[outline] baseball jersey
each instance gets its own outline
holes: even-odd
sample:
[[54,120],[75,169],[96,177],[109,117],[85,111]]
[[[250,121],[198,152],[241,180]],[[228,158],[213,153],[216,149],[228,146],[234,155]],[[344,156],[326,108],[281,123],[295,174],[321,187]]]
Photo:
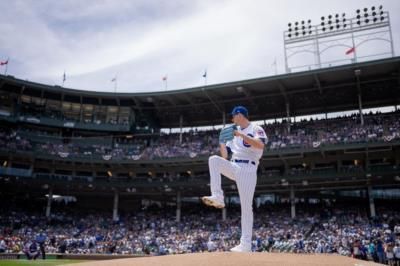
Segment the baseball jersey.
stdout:
[[[263,149],[259,149],[251,146],[251,145],[244,141],[242,137],[234,136],[233,140],[227,142],[227,146],[231,150],[233,154],[233,158],[238,159],[250,160],[258,162],[261,157],[262,157],[263,153]],[[248,123],[250,124],[245,128],[241,128],[238,126],[238,131],[248,136],[262,140],[265,145],[268,140],[264,130],[261,126],[256,125],[252,123]]]

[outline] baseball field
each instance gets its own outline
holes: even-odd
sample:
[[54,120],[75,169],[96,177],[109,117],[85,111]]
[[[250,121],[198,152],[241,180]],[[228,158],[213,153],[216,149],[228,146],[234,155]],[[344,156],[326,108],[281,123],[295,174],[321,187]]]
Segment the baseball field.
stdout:
[[359,260],[344,256],[336,255],[325,255],[321,254],[317,255],[311,254],[273,253],[261,253],[257,252],[247,253],[219,252],[214,252],[210,253],[200,253],[160,256],[109,260],[95,261],[88,261],[77,264],[71,264],[71,266],[146,266],[150,265],[165,266],[253,266],[339,266],[375,266],[382,265],[372,262]]

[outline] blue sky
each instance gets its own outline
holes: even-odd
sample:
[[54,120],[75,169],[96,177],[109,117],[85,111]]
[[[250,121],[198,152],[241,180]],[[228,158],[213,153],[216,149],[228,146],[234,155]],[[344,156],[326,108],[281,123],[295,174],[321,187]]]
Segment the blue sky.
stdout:
[[[390,13],[396,55],[400,54],[400,0],[330,1],[309,0],[305,1],[265,1],[261,0],[245,1],[180,0],[162,1],[143,0],[139,1],[117,0],[12,0],[0,0],[0,61],[10,58],[8,73],[18,78],[53,85],[61,85],[64,69],[66,73],[65,87],[77,89],[97,91],[114,91],[114,84],[110,81],[117,75],[117,92],[164,91],[163,76],[168,75],[168,90],[174,90],[204,85],[203,73],[207,68],[207,83],[212,84],[273,75],[276,70],[272,64],[276,57],[278,73],[284,73],[284,60],[282,35],[289,21],[312,19],[314,25],[320,22],[320,16],[345,12],[350,18],[360,8],[382,5]],[[373,43],[368,49],[379,49]],[[4,74],[4,66],[0,70]]]

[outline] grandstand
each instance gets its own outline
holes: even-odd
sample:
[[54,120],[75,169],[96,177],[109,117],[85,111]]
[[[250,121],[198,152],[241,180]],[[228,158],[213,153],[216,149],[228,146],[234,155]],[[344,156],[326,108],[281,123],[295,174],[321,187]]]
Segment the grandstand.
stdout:
[[[229,123],[229,112],[235,104],[248,106],[252,120],[262,121],[270,140],[260,162],[256,196],[258,205],[268,201],[283,205],[291,218],[305,219],[301,206],[313,203],[345,204],[350,201],[366,210],[369,217],[379,216],[380,207],[397,206],[400,195],[400,87],[400,56],[392,58],[295,73],[180,90],[151,93],[110,93],[82,91],[26,81],[9,76],[0,75],[0,198],[14,206],[30,204],[48,218],[61,207],[50,200],[56,195],[61,195],[65,201],[74,201],[74,208],[113,212],[108,218],[119,221],[119,213],[143,209],[151,202],[170,207],[168,217],[179,222],[189,213],[188,208],[202,196],[209,194],[208,157],[217,153],[217,126]],[[222,211],[221,219],[225,221],[238,193],[232,181],[224,180],[223,187],[227,196],[228,208]],[[392,108],[390,112],[363,113],[364,108]],[[296,121],[296,117],[318,115],[325,115],[325,119]],[[358,110],[356,114],[331,118],[330,113]],[[179,133],[166,133],[160,129],[178,129]],[[194,128],[209,125],[209,130],[199,131]],[[308,224],[308,234],[314,230],[313,224]],[[182,132],[183,127],[194,129],[189,132]]]

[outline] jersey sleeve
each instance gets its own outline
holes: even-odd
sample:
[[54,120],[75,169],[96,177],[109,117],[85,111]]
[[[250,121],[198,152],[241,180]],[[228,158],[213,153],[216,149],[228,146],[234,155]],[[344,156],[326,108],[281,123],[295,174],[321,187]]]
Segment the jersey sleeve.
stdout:
[[254,129],[254,138],[260,139],[265,145],[268,141],[268,138],[264,130],[261,126],[256,126]]
[[231,148],[233,144],[233,140],[230,140],[226,142],[226,147],[230,149],[231,149]]

